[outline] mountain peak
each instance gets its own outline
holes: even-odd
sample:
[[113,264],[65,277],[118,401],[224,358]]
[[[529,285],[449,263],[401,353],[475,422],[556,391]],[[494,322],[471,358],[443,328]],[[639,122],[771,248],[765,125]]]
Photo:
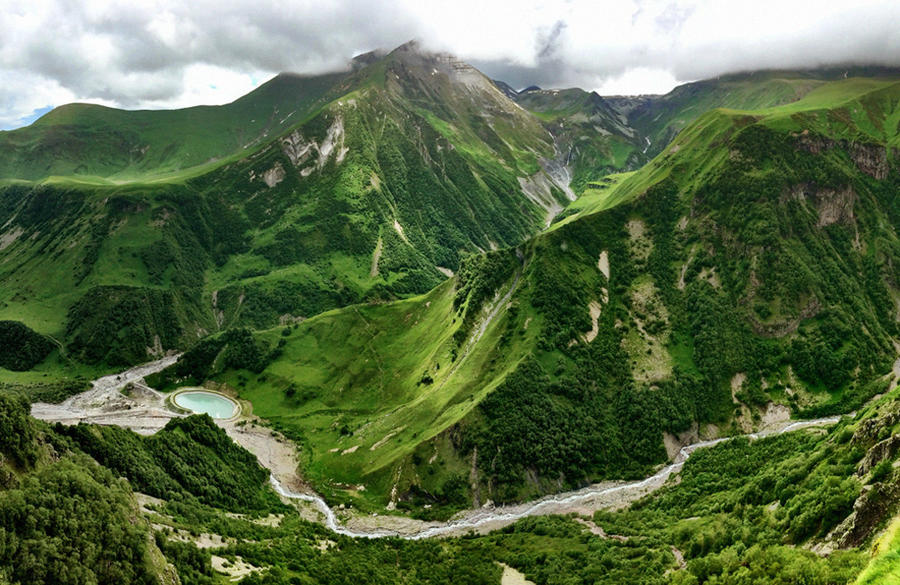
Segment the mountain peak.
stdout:
[[386,55],[385,50],[377,49],[356,55],[350,60],[351,70],[356,71],[374,63]]

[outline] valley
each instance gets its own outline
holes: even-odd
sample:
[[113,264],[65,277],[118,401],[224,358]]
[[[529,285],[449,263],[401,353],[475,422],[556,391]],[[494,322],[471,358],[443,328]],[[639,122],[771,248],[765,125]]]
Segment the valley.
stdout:
[[[498,583],[510,570],[535,583],[808,583],[874,583],[897,550],[898,326],[900,319],[900,71],[876,67],[754,72],[689,83],[661,96],[603,96],[576,88],[516,90],[456,58],[410,42],[392,51],[359,55],[343,72],[314,76],[279,75],[231,104],[169,111],[129,111],[79,103],[57,108],[27,127],[0,135],[0,508],[0,582],[53,582],[51,568],[76,549],[120,551],[105,582],[218,583],[234,577],[245,583]],[[84,529],[41,553],[44,536],[58,533],[51,516],[34,511],[31,525],[15,519],[26,502],[59,512]],[[81,505],[95,496],[111,503],[101,516],[127,539],[91,548],[99,533]],[[83,576],[101,561],[85,556]],[[29,562],[4,568],[27,552]]]
[[[672,475],[678,474],[692,453],[730,440],[745,439],[755,440],[801,430],[836,425],[842,417],[828,417],[798,421],[776,421],[753,433],[687,444],[680,449],[670,464],[664,466],[651,476],[633,482],[608,482],[519,504],[461,511],[444,523],[414,521],[390,515],[368,517],[342,510],[341,517],[317,494],[303,491],[299,492],[285,486],[302,486],[304,482],[296,475],[297,465],[293,452],[295,447],[283,437],[273,433],[253,431],[259,421],[251,416],[238,415],[217,417],[216,423],[236,443],[255,455],[260,465],[270,471],[269,480],[275,492],[286,499],[308,503],[320,514],[319,521],[332,532],[352,538],[382,538],[395,537],[414,540],[464,535],[473,531],[483,534],[505,527],[523,518],[540,515],[557,515],[576,514],[589,517],[599,510],[619,510],[647,496],[662,487]],[[149,390],[144,396],[131,391],[127,395],[132,401],[115,403],[111,400],[129,385],[145,388],[143,376],[155,374],[171,364],[174,359],[165,359],[128,370],[123,373],[94,381],[92,390],[73,397],[57,407],[39,403],[32,405],[31,416],[50,423],[76,424],[81,423],[112,425],[127,428],[140,434],[150,434],[163,428],[170,419],[185,415],[171,406],[184,406],[174,401],[166,401],[167,409],[160,398]],[[76,409],[79,404],[90,404],[97,413]],[[151,411],[145,409],[151,405],[158,409]],[[896,388],[896,375],[891,383]]]

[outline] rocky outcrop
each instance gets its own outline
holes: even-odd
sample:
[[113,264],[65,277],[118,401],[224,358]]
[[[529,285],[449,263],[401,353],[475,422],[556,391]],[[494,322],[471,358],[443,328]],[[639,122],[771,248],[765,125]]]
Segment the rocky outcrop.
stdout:
[[861,144],[851,143],[848,147],[848,151],[852,160],[862,172],[879,180],[883,180],[887,178],[889,172],[888,157],[888,153],[886,148],[882,146],[873,144]]
[[900,401],[896,400],[885,406],[884,412],[875,417],[864,420],[859,423],[855,432],[850,443],[857,447],[867,448],[879,440],[879,436],[887,429],[892,428],[900,419]]
[[864,542],[881,522],[892,512],[900,498],[900,484],[895,480],[888,482],[865,486],[854,504],[853,511],[832,533],[831,540],[836,543],[839,548],[850,548],[858,546]]
[[888,438],[877,443],[869,449],[863,459],[859,464],[857,470],[857,475],[862,476],[868,474],[871,469],[881,462],[888,459],[893,459],[900,449],[900,434],[895,434]]
[[844,140],[837,141],[819,136],[810,135],[807,130],[797,136],[798,140],[797,147],[813,154],[820,154],[836,147],[845,150],[861,172],[879,180],[885,180],[889,174],[888,151],[886,147],[878,144],[868,143],[857,143]]
[[816,208],[818,216],[817,227],[825,227],[837,223],[848,225],[855,224],[854,206],[859,198],[853,188],[849,185],[837,189],[820,186],[814,183],[803,183],[792,186],[789,191],[788,197],[795,200],[808,202]]
[[[302,176],[308,176],[313,170],[323,168],[333,153],[337,164],[341,163],[349,150],[344,144],[344,137],[345,133],[342,117],[338,114],[328,129],[325,136],[320,143],[315,140],[306,139],[298,129],[281,139],[282,150],[294,166],[300,168]],[[315,165],[307,165],[312,159],[315,154]]]

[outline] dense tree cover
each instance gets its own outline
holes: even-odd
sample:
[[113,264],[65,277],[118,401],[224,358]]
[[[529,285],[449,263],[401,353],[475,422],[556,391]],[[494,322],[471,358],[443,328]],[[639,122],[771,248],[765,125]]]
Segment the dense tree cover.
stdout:
[[0,393],[0,453],[18,466],[30,467],[37,461],[39,452],[36,442],[36,434],[29,418],[30,406],[27,400],[23,397],[4,393]]
[[29,417],[27,402],[0,393],[0,582],[29,584],[85,584],[157,583],[147,557],[148,532],[146,524],[139,519],[128,485],[81,453],[67,449],[64,440]]
[[90,382],[87,378],[80,376],[55,380],[31,382],[0,382],[0,392],[5,393],[18,394],[26,397],[29,402],[36,402],[59,403],[71,396],[88,390],[91,386]]
[[106,363],[110,365],[128,365],[148,361],[147,348],[159,347],[166,349],[177,346],[183,333],[181,322],[175,309],[177,293],[170,290],[120,286],[98,286],[92,288],[70,309],[66,335],[71,339],[68,348],[72,356],[87,363]]
[[259,373],[273,360],[277,358],[283,346],[283,341],[272,348],[256,338],[248,328],[230,329],[219,335],[202,339],[182,355],[175,364],[157,373],[147,377],[147,383],[160,390],[167,390],[179,385],[198,385],[216,373],[213,366],[219,356],[222,356],[221,364],[224,368],[245,369]]
[[[522,277],[525,292],[508,318],[506,340],[527,316],[539,315],[540,332],[534,358],[525,357],[519,369],[485,399],[463,427],[462,452],[478,448],[478,467],[495,500],[515,499],[535,488],[529,476],[551,489],[614,474],[639,473],[640,466],[663,460],[661,433],[685,430],[693,421],[727,423],[734,410],[730,381],[740,372],[744,383],[734,397],[753,408],[787,397],[795,411],[809,416],[832,414],[854,409],[883,388],[877,381],[894,357],[889,340],[896,328],[888,285],[896,280],[900,241],[882,219],[891,203],[884,185],[899,183],[895,169],[884,179],[875,179],[860,170],[847,154],[855,148],[879,149],[877,145],[855,146],[809,135],[800,137],[769,129],[749,119],[735,119],[733,129],[722,137],[734,154],[715,165],[701,181],[688,163],[672,165],[670,175],[633,201],[565,225],[528,245]],[[637,384],[628,365],[642,359],[623,349],[636,328],[644,343],[651,335],[661,340],[672,371],[653,384]],[[465,261],[460,271],[459,303],[476,281],[491,293],[502,283],[471,277]],[[588,345],[581,336],[591,327],[588,304],[604,298],[597,337]],[[650,291],[666,316],[646,315],[648,300],[638,301],[638,291]],[[611,272],[608,282],[594,267],[601,250],[608,255]],[[827,393],[804,397],[805,388]]]
[[211,553],[207,550],[201,549],[192,544],[166,538],[164,532],[156,532],[154,536],[156,544],[167,560],[175,567],[182,585],[214,585],[217,581],[211,563]]
[[135,518],[137,514],[129,489],[109,472],[82,456],[72,459],[66,458],[25,477],[16,488],[0,491],[0,572],[11,583],[43,584],[130,583],[148,584],[157,582],[149,570],[146,557],[148,535],[146,525]]
[[479,317],[482,308],[489,299],[512,275],[518,264],[516,257],[511,249],[487,254],[471,254],[463,257],[457,276],[457,284],[453,304],[455,309],[463,313],[463,321],[453,336],[457,345],[461,345],[468,337],[472,327]]
[[0,321],[0,349],[0,367],[16,371],[29,370],[44,360],[54,349],[55,345],[50,339],[34,331],[22,323],[15,321]]
[[129,479],[135,489],[160,498],[179,500],[192,497],[203,503],[232,511],[265,510],[279,507],[277,497],[268,488],[268,471],[261,467],[254,456],[234,443],[206,414],[183,418],[174,418],[160,431],[149,437],[142,437],[128,430],[115,427],[85,425],[57,426],[55,431],[71,439],[79,448],[92,456],[103,465]]

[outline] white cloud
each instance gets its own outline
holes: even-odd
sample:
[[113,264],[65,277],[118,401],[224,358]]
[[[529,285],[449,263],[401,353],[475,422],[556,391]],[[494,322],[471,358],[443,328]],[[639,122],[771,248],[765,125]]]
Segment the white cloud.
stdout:
[[295,0],[0,0],[0,127],[8,127],[37,108],[73,101],[101,101],[125,107],[165,107],[230,101],[259,81],[281,71],[320,73],[342,67],[353,54],[376,48],[392,48],[414,37],[430,47],[451,51],[481,67],[485,72],[520,87],[534,83],[545,87],[575,85],[623,93],[658,91],[672,83],[740,70],[780,67],[810,67],[847,62],[868,62],[900,66],[900,3],[895,0],[860,0],[856,2],[781,0],[523,0],[510,3],[479,0],[333,0],[329,1]]
[[620,75],[606,79],[595,91],[601,95],[630,95],[653,94],[664,94],[674,88],[679,82],[669,70],[642,67],[636,67],[625,71]]

